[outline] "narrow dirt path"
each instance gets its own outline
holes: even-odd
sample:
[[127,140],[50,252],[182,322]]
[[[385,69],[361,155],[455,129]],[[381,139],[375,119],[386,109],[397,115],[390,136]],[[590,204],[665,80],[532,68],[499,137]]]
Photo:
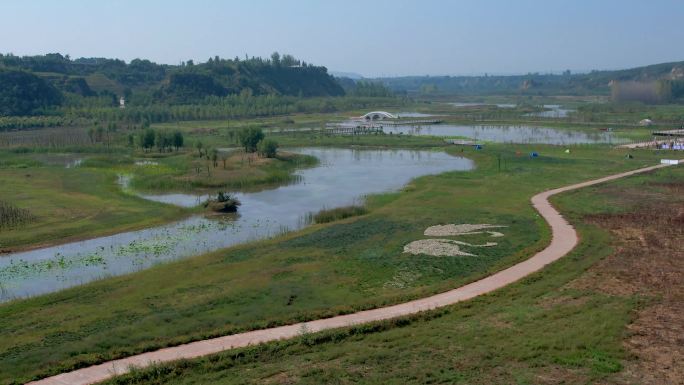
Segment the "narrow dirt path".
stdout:
[[276,340],[296,337],[304,331],[313,332],[344,327],[409,315],[461,302],[496,290],[519,280],[568,254],[579,243],[576,231],[551,205],[548,198],[556,194],[593,185],[669,166],[660,164],[539,193],[531,198],[532,205],[548,223],[552,231],[552,241],[546,248],[529,259],[482,279],[458,288],[432,296],[396,305],[313,321],[219,337],[153,351],[84,368],[29,383],[31,385],[82,385],[93,384],[127,372],[132,366],[142,368],[152,364],[199,357],[227,350]]

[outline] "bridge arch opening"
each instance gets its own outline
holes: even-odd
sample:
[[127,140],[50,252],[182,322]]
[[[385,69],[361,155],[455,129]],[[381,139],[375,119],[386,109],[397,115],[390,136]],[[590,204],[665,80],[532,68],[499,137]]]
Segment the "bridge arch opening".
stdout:
[[372,111],[362,116],[363,119],[370,121],[389,119],[395,119],[399,118],[397,116],[385,111]]

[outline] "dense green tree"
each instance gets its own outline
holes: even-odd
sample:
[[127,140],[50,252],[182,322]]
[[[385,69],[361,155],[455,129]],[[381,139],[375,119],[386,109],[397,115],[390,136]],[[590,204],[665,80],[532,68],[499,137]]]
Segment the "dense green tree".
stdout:
[[184,143],[184,139],[183,134],[181,131],[177,130],[173,132],[173,145],[176,149],[177,150],[182,147],[183,147]]
[[281,64],[280,61],[280,54],[277,52],[273,52],[271,56],[271,60],[272,62],[275,66],[279,66]]
[[5,70],[0,68],[0,116],[25,115],[31,115],[40,113],[44,110],[59,105],[62,101],[62,96],[56,88],[41,78],[33,74],[24,71],[10,70]]
[[287,54],[284,54],[280,60],[281,64],[282,65],[287,67],[298,66],[300,65],[300,62],[296,58],[291,55]]
[[239,140],[246,152],[252,153],[257,151],[257,145],[264,137],[264,132],[259,128],[255,128],[252,127],[241,130],[239,134]]
[[167,138],[167,134],[163,131],[161,130],[157,130],[159,131],[155,131],[155,139],[154,143],[160,153],[164,151],[168,144]]
[[225,88],[210,75],[206,74],[191,72],[184,72],[180,73],[175,73],[171,75],[166,93],[174,102],[187,103],[185,102],[200,100],[208,96],[224,96],[228,94],[228,90]]
[[156,135],[154,130],[150,128],[147,128],[142,132],[141,137],[141,147],[146,150],[148,150],[153,147],[154,148]]
[[278,145],[276,141],[270,139],[264,138],[257,144],[257,148],[259,155],[268,158],[275,158],[277,154]]

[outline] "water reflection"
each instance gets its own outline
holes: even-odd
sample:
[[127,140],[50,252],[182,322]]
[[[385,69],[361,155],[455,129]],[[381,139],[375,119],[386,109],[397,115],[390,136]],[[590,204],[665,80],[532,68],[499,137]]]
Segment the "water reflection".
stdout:
[[[473,168],[472,161],[438,152],[401,150],[364,150],[307,148],[296,151],[320,158],[320,164],[316,167],[297,171],[299,183],[259,192],[236,194],[242,203],[238,215],[213,217],[197,215],[181,221],[161,226],[26,252],[12,254],[0,258],[0,300],[5,301],[13,298],[31,296],[54,291],[109,276],[114,276],[140,270],[165,261],[192,256],[241,243],[273,236],[304,227],[310,214],[322,209],[352,204],[361,200],[365,195],[398,189],[415,177],[455,170],[468,170]],[[203,201],[206,196],[187,194],[166,194],[162,195],[143,195],[148,199],[185,206],[194,206]],[[119,182],[125,186],[127,178],[123,177]]]
[[480,126],[468,125],[446,125],[406,126],[391,126],[383,127],[384,133],[416,135],[424,135],[444,137],[465,137],[485,141],[509,143],[539,143],[561,145],[592,143],[616,143],[624,141],[607,132],[592,132],[521,125],[484,125]]
[[560,105],[555,105],[547,104],[543,105],[544,111],[534,112],[524,114],[524,116],[531,116],[547,118],[564,118],[568,117],[570,113],[577,110],[564,108]]

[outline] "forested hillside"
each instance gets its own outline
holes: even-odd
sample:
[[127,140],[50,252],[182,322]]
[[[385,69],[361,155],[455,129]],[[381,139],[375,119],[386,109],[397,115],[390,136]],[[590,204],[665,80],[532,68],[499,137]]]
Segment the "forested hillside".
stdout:
[[118,59],[90,58],[73,59],[59,54],[28,56],[0,55],[0,84],[2,103],[1,115],[28,115],[40,113],[46,108],[57,105],[63,101],[71,106],[116,106],[120,96],[138,106],[147,106],[157,104],[174,104],[178,105],[202,103],[206,97],[222,97],[230,95],[273,95],[306,97],[315,96],[341,96],[345,93],[340,84],[328,73],[325,67],[308,64],[288,55],[274,53],[269,59],[251,58],[243,60],[235,59],[210,58],[207,62],[196,64],[190,61],[174,66],[154,63],[148,60],[135,59],[128,63]]
[[446,94],[476,95],[497,94],[560,95],[609,95],[611,91],[610,82],[615,80],[622,81],[651,81],[662,80],[672,83],[673,97],[677,98],[682,96],[677,93],[684,78],[684,62],[672,62],[614,71],[595,71],[579,74],[573,74],[569,71],[559,74],[546,74],[532,73],[524,75],[492,76],[416,76],[376,79],[384,84],[394,92],[407,92],[411,94],[435,95]]
[[58,90],[48,82],[41,78],[28,72],[19,70],[7,70],[0,68],[0,116],[17,115],[30,115],[42,112],[61,103],[62,97]]
[[195,100],[207,95],[222,96],[233,94],[247,93],[251,95],[263,95],[268,94],[309,97],[314,96],[341,96],[345,93],[342,87],[332,76],[328,75],[326,68],[303,63],[289,55],[284,55],[282,60],[278,54],[273,54],[270,60],[255,58],[244,60],[235,59],[229,60],[217,58],[210,59],[205,63],[195,65],[190,62],[176,69],[170,74],[168,86],[163,87],[163,94],[172,100],[177,101]]

